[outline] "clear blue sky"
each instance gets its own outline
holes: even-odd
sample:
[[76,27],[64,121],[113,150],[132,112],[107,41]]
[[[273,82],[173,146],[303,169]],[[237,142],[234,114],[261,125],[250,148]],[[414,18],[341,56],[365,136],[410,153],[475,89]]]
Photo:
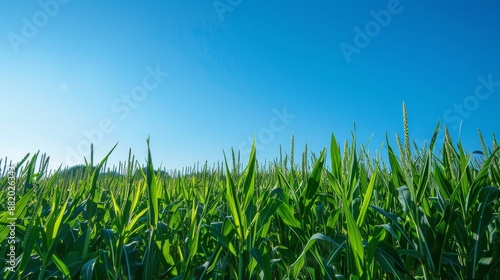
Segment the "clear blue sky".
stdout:
[[312,1],[271,3],[267,1],[69,1],[2,1],[0,5],[0,115],[2,126],[0,141],[0,156],[18,160],[27,153],[40,150],[51,156],[53,166],[82,163],[89,137],[95,144],[96,156],[99,160],[119,141],[110,163],[126,160],[129,148],[143,161],[146,150],[146,139],[150,134],[154,162],[169,169],[190,166],[197,161],[214,163],[233,147],[248,151],[250,139],[257,134],[258,158],[262,161],[276,157],[281,143],[288,152],[291,135],[295,135],[297,152],[302,150],[306,142],[315,153],[328,146],[332,131],[341,142],[349,137],[355,121],[359,142],[365,142],[373,135],[370,146],[372,153],[381,148],[387,132],[393,145],[395,133],[402,133],[401,105],[404,100],[408,106],[411,136],[420,143],[429,138],[439,120],[450,127],[454,139],[459,135],[458,123],[462,121],[461,138],[469,151],[480,149],[476,129],[481,129],[487,142],[491,143],[491,132],[500,133],[499,111],[500,105],[500,1],[462,1],[450,3],[431,1]]

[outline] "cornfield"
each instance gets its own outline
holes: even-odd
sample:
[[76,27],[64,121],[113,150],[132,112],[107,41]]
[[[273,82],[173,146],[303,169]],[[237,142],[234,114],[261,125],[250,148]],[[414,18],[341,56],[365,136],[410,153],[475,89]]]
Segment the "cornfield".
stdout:
[[[436,140],[440,130],[439,123],[428,146],[420,147],[410,141],[405,108],[403,141],[397,136],[395,150],[387,138],[388,161],[378,156],[372,157],[365,146],[357,144],[355,135],[342,146],[332,134],[330,148],[310,155],[306,145],[299,162],[295,162],[293,139],[290,154],[282,153],[274,162],[264,165],[258,163],[254,146],[244,169],[238,153],[231,151],[230,157],[213,166],[204,165],[168,173],[154,167],[148,139],[148,158],[142,165],[130,152],[127,160],[112,168],[106,168],[107,156],[95,165],[92,157],[83,167],[60,170],[51,175],[47,169],[49,158],[39,153],[28,155],[10,170],[6,159],[0,162],[0,279],[331,279],[500,279],[500,159],[495,135],[491,147],[487,146],[479,131],[480,150],[467,154],[459,140],[454,144],[445,127],[444,142],[438,146]],[[9,186],[15,181],[15,211],[9,212]],[[15,240],[15,257],[12,257],[10,240]],[[11,214],[16,222],[12,227]]]

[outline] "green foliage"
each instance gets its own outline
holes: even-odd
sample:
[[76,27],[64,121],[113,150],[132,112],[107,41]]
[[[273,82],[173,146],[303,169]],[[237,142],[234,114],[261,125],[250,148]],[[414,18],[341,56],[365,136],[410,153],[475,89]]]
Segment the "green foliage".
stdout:
[[443,146],[435,148],[439,125],[435,129],[430,145],[419,150],[411,148],[405,106],[404,115],[404,142],[396,140],[400,155],[396,156],[388,140],[388,166],[378,157],[371,159],[364,145],[357,146],[355,136],[341,148],[332,134],[328,156],[325,149],[317,156],[305,149],[299,164],[295,162],[293,137],[290,156],[281,154],[273,165],[259,165],[254,145],[251,151],[246,168],[242,171],[239,153],[231,152],[232,167],[225,161],[212,168],[205,166],[168,173],[154,169],[148,138],[148,158],[142,167],[129,152],[128,160],[112,170],[105,171],[107,156],[97,165],[93,167],[93,159],[86,165],[58,171],[53,174],[47,174],[48,158],[37,154],[26,158],[15,167],[16,200],[15,219],[16,258],[14,272],[8,270],[6,261],[9,248],[6,237],[10,234],[7,206],[8,197],[6,171],[0,172],[0,279],[335,279],[498,279],[500,275],[500,164],[497,138],[489,148],[479,134],[482,151],[468,154],[459,142],[454,144],[446,131]]

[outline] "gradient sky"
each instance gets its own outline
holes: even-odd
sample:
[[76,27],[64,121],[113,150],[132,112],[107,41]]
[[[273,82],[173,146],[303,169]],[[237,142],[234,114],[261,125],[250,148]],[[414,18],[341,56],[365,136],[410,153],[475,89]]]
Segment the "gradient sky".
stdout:
[[223,149],[227,154],[233,146],[247,153],[252,137],[256,134],[259,160],[271,159],[278,154],[280,143],[288,152],[291,135],[295,135],[296,151],[301,151],[306,143],[315,154],[328,145],[332,131],[340,142],[349,138],[355,122],[358,142],[365,143],[373,136],[369,147],[373,154],[384,145],[386,132],[395,146],[394,133],[402,133],[402,101],[407,103],[411,137],[421,144],[430,138],[438,121],[448,126],[455,141],[459,135],[469,152],[480,148],[476,129],[482,129],[486,142],[491,143],[491,131],[500,132],[500,1],[459,1],[452,4],[433,1],[313,1],[287,2],[219,0],[215,1],[42,1],[1,1],[0,6],[0,156],[18,161],[28,152],[41,151],[51,156],[52,167],[82,163],[90,141],[94,142],[97,160],[101,158],[119,141],[111,159],[112,165],[127,158],[129,147],[142,163],[146,154],[146,138],[150,135],[154,163],[170,169],[189,166],[198,161],[212,163],[223,159]]

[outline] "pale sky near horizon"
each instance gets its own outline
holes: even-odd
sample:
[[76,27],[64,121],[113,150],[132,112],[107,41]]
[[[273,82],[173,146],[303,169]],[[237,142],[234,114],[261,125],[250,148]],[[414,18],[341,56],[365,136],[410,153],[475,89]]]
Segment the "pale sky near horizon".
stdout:
[[476,132],[479,128],[490,145],[492,132],[500,133],[499,111],[500,99],[500,1],[460,1],[453,4],[427,1],[315,1],[288,3],[261,1],[122,1],[118,2],[40,0],[36,1],[1,1],[0,7],[0,118],[3,128],[0,133],[0,157],[19,161],[25,154],[40,151],[51,156],[51,167],[82,163],[90,142],[95,144],[96,159],[100,159],[119,141],[118,147],[110,158],[110,164],[127,160],[129,147],[142,163],[146,155],[146,138],[150,135],[154,164],[170,169],[223,160],[223,151],[229,154],[232,146],[247,155],[252,139],[256,135],[259,161],[271,160],[278,155],[280,143],[288,153],[291,135],[295,135],[297,158],[306,143],[312,152],[318,153],[329,144],[332,131],[340,143],[349,138],[355,122],[358,143],[366,143],[373,134],[369,147],[373,154],[384,145],[386,132],[393,147],[395,133],[403,134],[401,102],[405,101],[408,109],[411,137],[420,144],[429,139],[438,121],[448,126],[454,140],[459,136],[469,152],[482,149]]

